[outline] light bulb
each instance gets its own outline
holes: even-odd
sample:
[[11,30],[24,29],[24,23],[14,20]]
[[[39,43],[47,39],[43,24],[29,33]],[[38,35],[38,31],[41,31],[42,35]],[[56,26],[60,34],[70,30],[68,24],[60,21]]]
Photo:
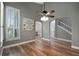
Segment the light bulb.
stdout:
[[48,21],[48,17],[44,16],[42,18],[41,16],[41,21]]

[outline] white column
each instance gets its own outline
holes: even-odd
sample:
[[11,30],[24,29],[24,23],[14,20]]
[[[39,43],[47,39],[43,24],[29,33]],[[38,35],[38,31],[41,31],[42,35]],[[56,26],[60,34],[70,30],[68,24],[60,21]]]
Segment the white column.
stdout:
[[[3,18],[4,12],[3,14],[4,10],[4,6],[2,1],[1,3],[1,28],[0,26],[1,30],[1,39],[0,37],[1,41],[1,45],[2,48],[3,43],[3,40],[4,37],[3,34],[4,36],[3,32],[4,34],[3,27],[4,27],[3,24],[4,20],[3,22],[4,19]],[[2,49],[1,47],[1,54],[2,56],[3,51],[3,47]]]

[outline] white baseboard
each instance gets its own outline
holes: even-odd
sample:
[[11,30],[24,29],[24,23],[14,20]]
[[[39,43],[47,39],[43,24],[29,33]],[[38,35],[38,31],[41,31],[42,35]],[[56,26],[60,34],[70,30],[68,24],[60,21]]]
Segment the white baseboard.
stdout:
[[64,41],[68,42],[72,42],[73,41],[65,39],[59,38],[55,38],[55,39]]
[[78,49],[79,51],[79,47],[72,45],[71,48]]
[[[68,42],[73,42],[70,40],[59,38],[54,37],[54,38],[51,39],[55,39]],[[41,39],[45,40],[50,41],[49,39],[43,38]]]
[[31,41],[27,41],[23,42],[10,45],[4,46],[3,49],[6,48],[12,47],[20,45],[27,43],[29,43],[34,41],[36,40],[29,40]]
[[42,38],[43,40],[50,41],[50,40],[46,38]]

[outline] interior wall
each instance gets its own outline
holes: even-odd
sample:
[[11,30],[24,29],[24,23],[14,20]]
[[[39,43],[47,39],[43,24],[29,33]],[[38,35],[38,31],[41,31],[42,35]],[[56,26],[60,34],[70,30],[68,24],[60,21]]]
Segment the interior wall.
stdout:
[[[27,41],[28,40],[32,40],[34,38],[35,34],[35,30],[29,31],[23,31],[22,27],[23,29],[23,18],[29,18],[34,20],[38,20],[40,18],[36,17],[38,14],[40,10],[40,4],[38,4],[30,2],[4,2],[4,5],[5,7],[8,6],[14,7],[20,9],[20,40],[23,40],[21,41],[26,40]],[[38,12],[38,13],[37,14],[37,12]]]
[[53,9],[55,10],[55,18],[62,17],[70,17],[72,21],[72,45],[78,46],[79,48],[79,3],[77,2],[48,2],[50,3],[46,3],[46,9],[49,11]]

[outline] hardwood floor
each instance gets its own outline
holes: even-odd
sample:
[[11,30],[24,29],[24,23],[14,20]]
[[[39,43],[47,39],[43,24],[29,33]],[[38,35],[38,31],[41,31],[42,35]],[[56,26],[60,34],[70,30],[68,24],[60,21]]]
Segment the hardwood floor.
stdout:
[[[11,48],[6,48],[10,50],[9,51],[13,49],[14,48],[15,50],[16,51],[15,53],[17,53],[17,51],[17,50],[18,49],[19,55],[17,54],[16,54],[14,55],[22,56],[20,55],[24,56],[79,56],[79,50],[74,49],[70,48],[70,46],[71,44],[67,42],[56,40],[55,39],[53,40],[52,38],[51,42],[44,40],[40,39],[36,39],[35,42],[33,42],[25,44],[14,47]],[[16,50],[15,48],[16,48],[17,47],[17,48]]]

